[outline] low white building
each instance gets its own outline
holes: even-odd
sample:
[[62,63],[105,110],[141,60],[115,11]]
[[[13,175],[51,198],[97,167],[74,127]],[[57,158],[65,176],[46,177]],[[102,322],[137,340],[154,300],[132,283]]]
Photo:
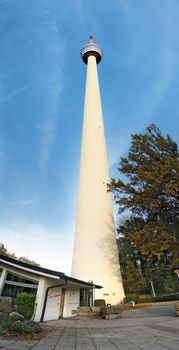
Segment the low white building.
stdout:
[[0,301],[5,301],[7,297],[14,301],[18,294],[23,291],[32,292],[32,291],[36,293],[35,309],[33,318],[35,322],[44,321],[55,320],[61,317],[68,317],[76,315],[78,306],[93,306],[94,292],[95,288],[103,288],[90,282],[82,281],[65,275],[64,273],[21,262],[5,256],[0,256]]

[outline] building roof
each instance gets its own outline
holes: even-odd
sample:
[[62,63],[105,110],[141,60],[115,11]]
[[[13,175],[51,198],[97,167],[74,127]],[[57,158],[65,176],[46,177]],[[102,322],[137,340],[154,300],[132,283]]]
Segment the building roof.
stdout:
[[70,282],[83,285],[89,288],[91,287],[99,289],[103,287],[93,283],[83,281],[69,276],[65,275],[66,274],[55,270],[52,270],[38,266],[29,264],[24,262],[19,261],[15,259],[8,257],[9,256],[0,255],[0,262],[5,263],[10,266],[20,268],[20,269],[28,272],[35,273],[39,275],[51,278],[62,279],[64,279]]

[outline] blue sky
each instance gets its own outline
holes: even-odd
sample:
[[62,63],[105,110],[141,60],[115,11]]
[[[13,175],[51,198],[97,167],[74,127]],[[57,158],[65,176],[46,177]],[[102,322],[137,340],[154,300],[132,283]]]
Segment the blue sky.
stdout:
[[87,41],[90,34],[94,35],[95,41],[103,47],[104,57],[99,66],[99,74],[110,171],[111,176],[116,177],[117,163],[120,157],[125,155],[129,149],[131,133],[143,132],[150,123],[156,123],[164,135],[168,132],[179,144],[179,99],[178,95],[179,69],[179,2],[174,0],[112,0],[87,1],[83,0],[0,0],[0,31],[1,35],[0,66],[0,240],[11,252],[34,259],[42,265],[70,273],[74,229],[79,167],[86,66],[80,58],[80,50]]

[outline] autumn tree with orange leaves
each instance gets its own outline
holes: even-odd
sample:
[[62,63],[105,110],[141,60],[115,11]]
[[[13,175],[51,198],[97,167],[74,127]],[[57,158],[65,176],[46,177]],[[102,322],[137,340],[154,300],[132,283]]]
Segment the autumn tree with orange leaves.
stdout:
[[[125,263],[130,265],[132,260],[134,265],[148,280],[161,270],[169,271],[174,275],[172,270],[179,262],[179,153],[177,145],[168,134],[165,138],[155,125],[150,125],[145,134],[136,134],[132,135],[132,140],[130,149],[127,156],[121,159],[118,169],[119,173],[125,176],[125,181],[121,180],[119,174],[119,179],[112,179],[110,188],[113,193],[115,201],[118,207],[119,216],[123,215],[127,215],[127,219],[119,225],[118,230],[120,245],[119,243],[120,258],[125,257]],[[163,280],[167,276],[163,272]],[[162,285],[160,281],[161,288],[165,289]]]

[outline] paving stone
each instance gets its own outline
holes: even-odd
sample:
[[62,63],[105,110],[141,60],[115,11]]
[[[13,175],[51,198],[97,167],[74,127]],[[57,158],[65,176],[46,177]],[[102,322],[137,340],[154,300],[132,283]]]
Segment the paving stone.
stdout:
[[75,349],[78,350],[96,350],[96,347],[92,345],[91,346],[85,345],[78,346],[78,344]]
[[76,318],[65,320],[60,320],[47,323],[50,326],[55,328],[43,339],[39,341],[31,342],[8,340],[0,339],[0,349],[13,350],[150,350],[179,350],[179,319],[174,316],[174,308],[171,304],[167,306],[158,306],[147,308],[135,309],[125,312],[123,319],[115,320],[109,320]]
[[74,346],[62,345],[58,345],[53,349],[56,350],[76,350],[76,347]]
[[175,341],[168,339],[170,340],[166,339],[168,340],[164,339],[159,339],[158,341],[158,345],[159,343],[162,347],[163,346],[162,350],[164,347],[165,346],[166,346],[170,349],[177,350],[179,350],[179,340]]
[[28,345],[24,345],[14,344],[15,345],[10,345],[10,346],[3,348],[7,350],[13,350],[11,349],[16,350],[30,350],[32,347]]
[[36,346],[31,348],[31,349],[36,350],[54,350],[55,344],[44,346],[46,345],[36,344],[38,345],[34,345]]
[[6,348],[4,347],[12,344],[15,344],[17,342],[13,340],[0,339],[0,349],[3,349],[3,347]]

